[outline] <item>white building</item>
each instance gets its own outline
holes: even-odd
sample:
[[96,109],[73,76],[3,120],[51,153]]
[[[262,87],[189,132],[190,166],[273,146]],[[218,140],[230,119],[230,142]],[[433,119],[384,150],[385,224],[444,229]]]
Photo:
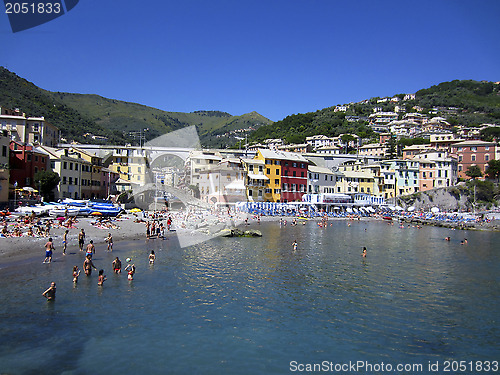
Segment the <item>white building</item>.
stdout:
[[333,139],[324,135],[313,135],[315,136],[306,137],[306,143],[311,146],[313,150],[315,150],[324,147],[331,146],[333,143]]
[[327,168],[309,165],[308,170],[308,185],[307,192],[310,194],[331,193],[335,193],[335,189],[336,179],[335,174],[331,170]]

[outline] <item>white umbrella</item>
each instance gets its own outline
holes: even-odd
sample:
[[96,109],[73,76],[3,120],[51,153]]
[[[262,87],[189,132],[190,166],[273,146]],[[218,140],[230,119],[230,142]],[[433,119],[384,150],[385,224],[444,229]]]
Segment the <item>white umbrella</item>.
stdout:
[[440,211],[438,207],[432,207],[431,210],[432,213],[438,213]]
[[410,206],[407,210],[407,211],[411,212],[415,210],[415,207],[414,206]]
[[403,208],[399,206],[395,206],[395,210],[401,211],[404,210]]

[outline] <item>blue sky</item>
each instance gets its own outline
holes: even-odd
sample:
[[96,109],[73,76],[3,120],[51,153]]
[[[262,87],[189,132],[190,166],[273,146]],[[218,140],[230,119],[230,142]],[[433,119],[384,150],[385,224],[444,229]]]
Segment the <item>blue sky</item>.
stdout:
[[189,0],[177,1],[81,0],[79,4],[64,16],[30,30],[12,33],[5,13],[0,16],[1,65],[41,87],[53,91],[96,94],[111,98],[139,103],[168,111],[222,110],[235,115],[255,111],[275,121],[295,113],[302,113],[372,97],[408,93],[445,81],[460,79],[500,81],[500,0],[463,1],[459,0],[389,1],[282,0],[224,1]]

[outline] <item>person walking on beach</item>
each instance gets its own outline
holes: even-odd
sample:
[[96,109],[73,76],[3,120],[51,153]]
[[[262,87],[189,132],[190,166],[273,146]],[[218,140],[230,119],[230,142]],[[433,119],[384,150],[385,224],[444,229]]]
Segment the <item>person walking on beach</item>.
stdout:
[[85,274],[88,276],[90,276],[92,272],[92,268],[97,269],[93,263],[91,257],[92,256],[87,255],[84,262],[83,266]]
[[63,255],[66,255],[67,243],[68,239],[67,238],[69,231],[70,230],[66,230],[63,236]]
[[112,251],[113,245],[113,239],[111,233],[108,233],[108,237],[106,239],[107,245],[107,249],[108,251]]
[[45,297],[46,297],[47,300],[55,300],[56,290],[56,283],[54,282],[52,282],[50,287],[41,294]]
[[117,274],[121,273],[121,266],[122,266],[121,262],[117,256],[116,258],[112,263],[112,267],[114,272]]
[[51,263],[53,250],[55,250],[53,245],[52,238],[49,238],[48,242],[45,245],[45,258],[43,262],[44,263]]
[[106,276],[104,274],[104,270],[100,269],[102,270],[99,270],[98,282],[98,286],[103,286],[104,281],[106,280]]
[[149,221],[147,221],[146,224],[146,237],[149,238],[150,236],[150,225],[151,225]]
[[95,254],[95,246],[93,244],[93,240],[90,240],[89,244],[87,245],[86,252],[86,256],[88,256],[92,257],[93,254]]
[[85,240],[85,232],[83,228],[82,227],[81,231],[78,236],[79,247],[80,251],[83,251],[83,248]]

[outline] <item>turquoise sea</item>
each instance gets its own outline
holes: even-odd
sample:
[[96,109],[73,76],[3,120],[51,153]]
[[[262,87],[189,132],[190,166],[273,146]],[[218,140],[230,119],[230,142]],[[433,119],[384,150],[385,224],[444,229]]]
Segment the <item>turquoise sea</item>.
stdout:
[[[359,361],[373,365],[390,364],[393,373],[474,374],[478,371],[452,371],[452,361],[498,361],[500,357],[500,234],[491,232],[465,232],[433,227],[420,228],[391,226],[384,222],[359,222],[333,221],[331,226],[322,229],[310,220],[306,225],[280,227],[276,222],[251,226],[262,230],[263,238],[217,238],[193,247],[181,248],[173,236],[168,240],[140,240],[116,243],[113,253],[106,253],[104,245],[98,246],[94,262],[98,268],[104,268],[107,279],[103,287],[97,287],[97,271],[90,278],[82,274],[76,287],[72,281],[72,265],[82,268],[83,254],[73,250],[65,258],[58,254],[52,264],[42,264],[43,250],[38,259],[0,268],[0,285],[2,300],[0,307],[0,374],[272,374],[307,373],[308,365],[332,363],[329,370],[315,372],[348,373],[334,370],[336,365]],[[115,256],[132,258],[138,270],[130,283],[125,273],[118,275],[111,273],[111,262]],[[40,295],[52,281],[57,283],[56,302],[48,302]],[[397,364],[422,364],[422,371],[396,371]],[[154,267],[147,264],[151,249],[158,255]],[[384,373],[378,368],[357,370],[361,373]],[[367,258],[360,257],[363,245],[368,249]],[[438,365],[438,372],[429,370],[429,364]],[[293,251],[292,242],[297,239],[298,251]],[[469,244],[460,245],[465,236]]]

